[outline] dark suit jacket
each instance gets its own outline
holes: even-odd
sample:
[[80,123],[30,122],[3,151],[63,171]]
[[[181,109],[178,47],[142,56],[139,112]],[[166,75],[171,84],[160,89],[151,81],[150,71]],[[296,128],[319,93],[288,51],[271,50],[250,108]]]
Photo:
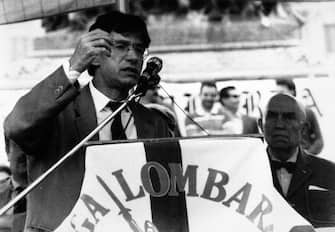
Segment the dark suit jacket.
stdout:
[[256,118],[251,117],[247,115],[242,115],[243,129],[243,134],[258,134],[259,132],[259,131]]
[[[13,110],[6,118],[4,126],[6,136],[16,142],[27,155],[28,182],[32,182],[78,143],[82,139],[97,126],[96,114],[93,101],[88,86],[80,91],[67,80],[62,66],[36,86],[18,101]],[[82,149],[74,155],[55,171],[41,184],[28,195],[27,217],[26,226],[32,228],[37,228],[52,232],[70,212],[79,196],[84,172],[84,149]],[[137,103],[129,105],[133,113],[138,138],[156,138],[169,136],[167,124],[159,113],[148,109]],[[92,140],[98,140],[97,134]]]
[[308,154],[301,149],[297,161],[297,167],[292,177],[286,198],[283,194],[275,171],[272,171],[274,185],[277,189],[294,209],[307,219],[314,227],[326,227],[335,226],[335,164],[327,160],[316,157]]

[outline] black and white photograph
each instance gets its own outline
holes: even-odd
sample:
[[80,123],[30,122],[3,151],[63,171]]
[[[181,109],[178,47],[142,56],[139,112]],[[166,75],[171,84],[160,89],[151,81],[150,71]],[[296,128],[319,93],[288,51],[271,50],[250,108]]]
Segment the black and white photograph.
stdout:
[[335,66],[335,0],[90,0],[0,0],[0,232],[201,232],[205,231],[252,232],[335,232]]

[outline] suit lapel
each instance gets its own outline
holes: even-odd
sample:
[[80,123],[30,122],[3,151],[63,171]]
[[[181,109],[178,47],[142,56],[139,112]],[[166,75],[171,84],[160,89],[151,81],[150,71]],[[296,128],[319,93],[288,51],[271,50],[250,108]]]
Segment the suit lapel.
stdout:
[[[97,125],[97,121],[95,109],[93,100],[88,85],[81,90],[81,93],[77,98],[74,103],[75,117],[75,122],[80,139],[82,139],[86,136],[93,130],[95,129]],[[91,140],[99,140],[99,138],[98,134],[95,134]]]
[[308,162],[305,156],[307,156],[301,151],[300,150],[297,161],[297,167],[295,172],[292,177],[288,191],[287,196],[288,197],[292,196],[308,179],[311,176],[312,172],[308,165]]
[[148,115],[148,112],[143,109],[138,103],[130,102],[129,105],[134,117],[134,122],[136,126],[137,135],[138,139],[148,138],[152,138],[155,137],[154,131],[152,125],[154,125],[151,115]]

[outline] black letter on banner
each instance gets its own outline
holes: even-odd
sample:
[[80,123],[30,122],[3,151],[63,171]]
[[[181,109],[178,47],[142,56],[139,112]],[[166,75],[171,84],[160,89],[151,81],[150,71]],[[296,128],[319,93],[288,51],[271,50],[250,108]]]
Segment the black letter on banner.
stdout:
[[126,201],[128,201],[143,197],[145,196],[144,190],[143,189],[141,185],[139,188],[139,193],[135,197],[131,190],[127,182],[122,174],[123,170],[121,169],[112,173],[116,178],[120,185],[127,198],[126,197]]
[[[225,206],[230,207],[231,202],[234,201],[238,202],[239,204],[239,205],[236,211],[244,216],[246,207],[248,201],[251,189],[251,184],[247,183],[239,190],[226,201],[222,202],[222,204],[227,205]],[[242,194],[242,195],[239,199],[239,195]]]
[[[94,218],[96,222],[95,224],[97,224],[99,221],[96,214],[99,212],[103,218],[110,210],[105,208],[94,200],[92,197],[86,194],[84,194],[80,197],[84,203]],[[88,221],[90,220],[86,219],[84,223],[81,225],[91,231],[94,231],[94,224]]]
[[87,229],[91,232],[94,232],[95,227],[96,226],[92,223],[86,218],[83,224],[82,223],[82,227],[86,228]]
[[[141,172],[141,177],[143,185],[145,189],[151,196],[156,197],[162,197],[162,196],[166,195],[169,190],[170,184],[169,176],[167,171],[162,165],[157,162],[148,162],[142,167]],[[155,191],[157,190],[154,189],[150,173],[151,168],[153,168],[158,176],[159,183],[160,185],[160,190]]]
[[[254,222],[256,218],[260,215],[260,218],[258,223],[258,227],[261,231],[266,232],[272,232],[273,230],[273,226],[272,224],[264,228],[263,223],[263,216],[272,212],[272,205],[269,199],[268,200],[264,194],[262,196],[262,200],[250,214],[250,215],[246,217],[251,221]],[[266,203],[266,206],[262,206],[265,205]]]
[[[70,224],[73,230],[76,232],[80,232],[78,231],[77,231],[76,226],[74,220],[77,216],[75,213],[72,217],[71,222],[70,220]],[[94,230],[94,227],[93,228]]]
[[187,181],[189,180],[189,192],[188,192],[187,196],[198,196],[197,192],[196,191],[197,170],[198,166],[192,165],[187,166],[187,168],[185,172],[185,175],[183,176],[181,164],[175,163],[171,163],[169,164],[171,179],[171,186],[169,194],[171,196],[178,196],[177,187],[177,185],[180,192],[186,191],[185,190],[185,186]]
[[[222,186],[227,184],[229,180],[229,177],[227,173],[213,169],[209,168],[208,170],[209,172],[206,183],[204,191],[201,197],[207,199],[219,202],[220,201],[221,201],[225,198],[226,194],[226,190]],[[214,186],[216,186],[218,190],[218,194],[217,197],[210,197],[212,191]],[[217,182],[215,182],[216,178],[216,177],[219,173],[221,176],[221,181]]]

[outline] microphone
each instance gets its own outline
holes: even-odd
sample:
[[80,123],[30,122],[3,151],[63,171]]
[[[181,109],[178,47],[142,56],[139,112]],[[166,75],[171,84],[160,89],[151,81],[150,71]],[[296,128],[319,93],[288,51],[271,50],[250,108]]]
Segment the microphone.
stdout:
[[135,91],[136,94],[141,94],[141,96],[144,96],[147,90],[155,86],[160,82],[160,78],[158,74],[162,68],[162,61],[160,58],[156,57],[151,57],[147,62],[146,67],[143,71],[141,76],[140,77],[136,88]]
[[156,57],[151,57],[147,62],[146,68],[144,70],[141,76],[142,77],[146,78],[148,80],[159,73],[162,68],[162,60],[160,58]]

